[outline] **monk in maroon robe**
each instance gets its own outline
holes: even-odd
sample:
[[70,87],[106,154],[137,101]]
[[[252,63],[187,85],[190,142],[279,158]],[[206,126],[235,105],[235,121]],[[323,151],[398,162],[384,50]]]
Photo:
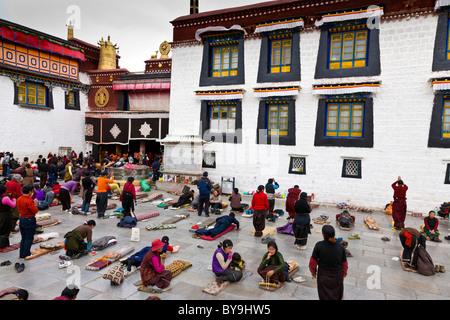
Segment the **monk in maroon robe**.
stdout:
[[394,191],[394,196],[393,194],[394,201],[392,205],[392,215],[394,222],[394,228],[397,230],[401,230],[405,227],[404,223],[406,216],[407,207],[406,198],[406,192],[408,188],[401,179],[400,175],[397,181],[391,185]]

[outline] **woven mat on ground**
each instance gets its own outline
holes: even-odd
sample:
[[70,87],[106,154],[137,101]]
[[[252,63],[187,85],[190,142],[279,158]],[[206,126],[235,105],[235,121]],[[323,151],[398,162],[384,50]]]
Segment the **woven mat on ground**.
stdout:
[[60,241],[62,242],[54,243],[47,243],[41,244],[39,248],[38,248],[31,250],[31,255],[24,258],[27,260],[30,260],[36,258],[54,251],[60,250],[60,249],[64,248],[64,241]]
[[[34,237],[33,244],[40,243],[44,241],[46,241],[51,238],[59,236],[60,235],[56,233],[56,235],[53,233],[49,233],[49,236],[41,237],[43,235],[36,236]],[[3,252],[7,252],[16,250],[20,248],[20,243],[15,243],[17,244],[13,244],[8,247],[2,248],[0,249],[0,253]],[[42,234],[45,235],[47,234]]]
[[[276,228],[277,227],[265,226],[264,230],[262,232],[262,237],[264,237],[270,234],[273,235],[275,234]],[[256,231],[252,231],[253,233]]]
[[149,212],[151,213],[147,213],[139,215],[136,216],[137,221],[141,221],[147,219],[159,216],[160,214],[157,212]]
[[36,222],[37,225],[42,227],[44,228],[53,226],[61,223],[62,221],[58,219],[52,219],[48,220],[40,221]]
[[156,230],[173,229],[177,227],[176,226],[175,224],[150,224],[152,225],[148,225],[144,228],[149,231]]
[[146,198],[149,196],[148,193],[144,192],[137,192],[136,195],[136,200]]
[[[207,218],[206,220],[196,225],[195,225],[188,230],[194,232],[199,228],[208,228],[210,226],[214,225],[216,222],[216,218]],[[198,228],[195,228],[196,227]]]
[[11,294],[15,292],[20,288],[17,287],[10,287],[12,288],[8,288],[0,291],[0,298],[1,298],[9,294]]
[[219,285],[216,281],[217,280],[213,280],[205,286],[202,290],[202,291],[212,295],[216,295],[223,291],[230,283],[231,282],[227,281],[221,282],[223,283]]
[[236,228],[236,225],[232,224],[230,226],[221,233],[213,237],[204,235],[203,234],[200,238],[205,240],[212,241],[227,233]]
[[[165,267],[165,270],[168,270],[172,272],[172,278],[177,276],[178,275],[183,271],[192,266],[193,265],[189,262],[181,260],[175,260],[170,264]],[[146,285],[142,285],[142,281],[140,280],[139,280],[134,283],[134,284],[139,286],[138,291],[148,292]]]
[[38,214],[35,216],[36,220],[37,221],[50,220],[51,218],[51,214],[47,213],[48,214]]
[[[116,203],[109,203],[106,208],[106,210],[109,210],[114,209],[118,206],[117,205]],[[95,207],[89,209],[89,212],[94,213],[98,212],[97,211],[96,205]]]
[[[215,280],[213,280],[205,286],[202,290],[202,291],[212,295],[216,295],[223,291],[230,283],[229,281],[225,281],[220,285],[219,286]],[[243,271],[243,275],[239,282],[241,282],[246,278],[252,275],[252,272],[248,271],[245,271],[245,269],[241,271]]]
[[100,270],[110,265],[113,261],[112,261],[105,257],[101,257],[101,258],[96,259],[92,262],[87,264],[85,268],[87,269],[85,270],[96,271]]
[[174,224],[179,221],[189,217],[191,215],[187,213],[186,214],[182,214],[176,215],[173,217],[167,220],[162,222],[162,224]]
[[128,246],[124,247],[114,252],[117,252],[119,254],[119,258],[123,258],[124,257],[135,250],[135,247],[131,246]]
[[170,206],[169,209],[172,210],[179,210],[183,208],[187,207],[191,205],[191,203],[187,203],[178,207],[176,207]]
[[364,218],[364,222],[367,228],[371,229],[369,230],[374,230],[381,231],[382,229],[382,228],[378,226],[377,222],[371,217],[365,216]]

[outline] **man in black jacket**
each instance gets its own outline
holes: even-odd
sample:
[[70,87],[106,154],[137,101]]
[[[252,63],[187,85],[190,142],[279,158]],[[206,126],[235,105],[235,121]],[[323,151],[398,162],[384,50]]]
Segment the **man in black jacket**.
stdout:
[[44,188],[47,181],[48,171],[49,166],[45,160],[41,160],[38,166],[39,175],[40,179],[40,188],[42,189]]

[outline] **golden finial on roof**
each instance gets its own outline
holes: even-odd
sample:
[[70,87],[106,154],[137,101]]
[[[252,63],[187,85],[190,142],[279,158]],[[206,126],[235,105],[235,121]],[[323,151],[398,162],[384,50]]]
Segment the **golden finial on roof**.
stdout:
[[116,43],[114,46],[110,40],[110,36],[108,35],[107,41],[104,41],[103,37],[102,36],[101,41],[98,41],[98,45],[100,46],[100,53],[98,69],[101,70],[105,70],[116,69],[117,67],[116,59],[117,51],[119,48]]

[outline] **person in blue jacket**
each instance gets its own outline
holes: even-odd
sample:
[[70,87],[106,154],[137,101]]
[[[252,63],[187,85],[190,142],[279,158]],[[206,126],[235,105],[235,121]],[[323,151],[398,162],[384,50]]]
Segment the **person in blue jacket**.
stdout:
[[235,218],[235,214],[232,212],[227,216],[223,216],[216,219],[216,223],[213,229],[206,229],[200,228],[195,231],[194,237],[199,239],[202,235],[214,237],[219,234],[226,230],[231,224],[235,224],[237,228],[238,232],[240,229],[239,221]]
[[202,216],[203,207],[204,205],[205,212],[205,216],[209,218],[209,209],[210,203],[209,203],[212,186],[212,185],[208,177],[208,172],[204,172],[202,178],[197,182],[197,186],[199,190],[198,216]]

